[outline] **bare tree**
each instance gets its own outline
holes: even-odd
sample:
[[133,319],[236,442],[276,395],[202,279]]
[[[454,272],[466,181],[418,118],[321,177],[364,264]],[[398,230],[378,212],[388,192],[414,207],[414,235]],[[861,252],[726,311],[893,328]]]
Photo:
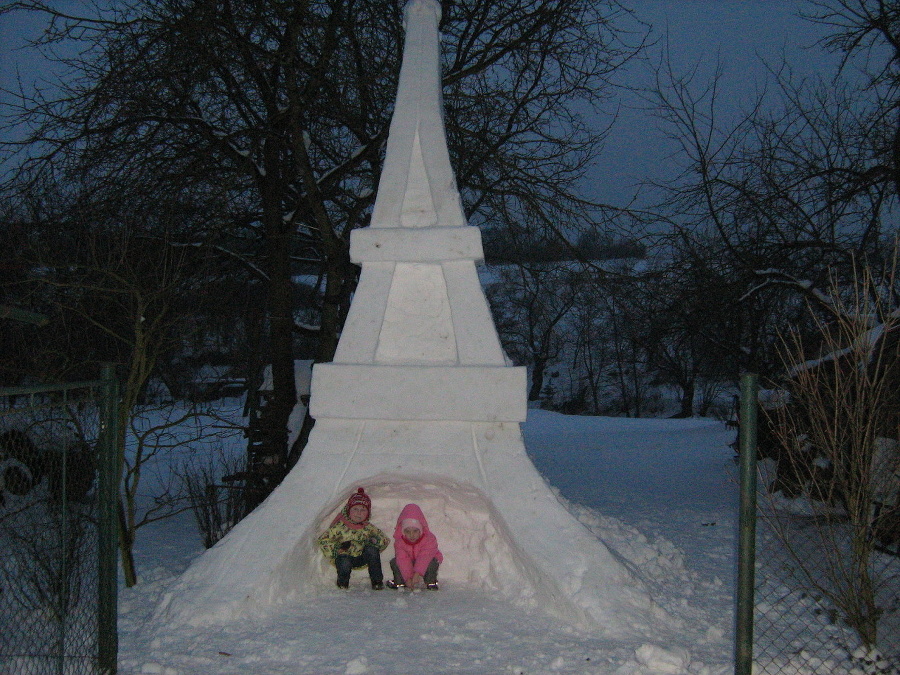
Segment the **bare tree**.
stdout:
[[235,420],[225,418],[215,407],[191,402],[167,404],[145,404],[136,406],[128,412],[126,436],[123,440],[120,533],[126,584],[130,586],[137,582],[137,571],[132,554],[135,538],[142,527],[196,507],[191,495],[177,467],[197,462],[197,454],[207,461],[217,458],[226,463],[230,460],[223,452],[223,440],[242,434],[242,430]]
[[[142,500],[147,467],[187,440],[171,441],[171,428],[185,421],[198,419],[194,408],[146,428],[146,415],[141,414],[148,384],[163,360],[188,350],[196,333],[206,333],[196,320],[202,306],[211,304],[209,289],[216,284],[216,269],[205,247],[185,247],[174,236],[193,216],[174,192],[152,212],[142,211],[140,195],[127,190],[113,196],[88,184],[68,195],[48,190],[30,211],[9,222],[28,233],[17,252],[21,268],[15,284],[16,298],[28,298],[51,319],[45,335],[18,354],[49,382],[91,376],[102,361],[118,363],[123,382],[118,407],[120,437],[117,442],[121,478],[120,531],[123,569],[127,586],[137,581],[131,552],[137,528],[185,508],[170,485],[156,487],[151,505]],[[126,201],[134,211],[124,208]]]
[[721,259],[714,254],[715,242],[704,243],[701,237],[682,238],[679,247],[647,270],[637,281],[637,304],[645,314],[648,366],[656,382],[678,389],[680,404],[676,417],[691,417],[694,413],[698,390],[705,383],[733,381],[738,369],[738,350],[734,338],[740,334],[741,311],[737,300],[742,290],[738,284],[741,274],[734,274],[727,258]]
[[781,454],[780,467],[791,466],[799,495],[806,499],[813,514],[812,535],[803,534],[771,508],[763,513],[793,559],[802,584],[828,599],[869,649],[878,645],[878,625],[887,601],[884,595],[886,584],[893,579],[892,556],[877,553],[882,537],[897,536],[895,506],[900,498],[900,455],[898,451],[900,412],[897,383],[900,372],[900,341],[897,323],[895,275],[876,275],[864,265],[858,272],[857,284],[849,288],[835,278],[830,295],[832,312],[824,320],[815,308],[819,339],[812,345],[796,332],[786,332],[782,349],[790,401],[766,412]]
[[611,286],[614,290],[608,298],[609,331],[613,365],[608,375],[612,388],[615,392],[613,414],[623,414],[628,417],[640,417],[649,412],[649,393],[650,377],[648,362],[647,322],[649,318],[637,301],[639,295],[627,291],[633,290],[633,284],[627,281]]
[[808,10],[803,13],[808,18],[826,27],[828,34],[821,42],[825,48],[841,55],[840,72],[861,67],[867,78],[867,90],[872,93],[868,98],[873,108],[873,118],[881,129],[878,150],[869,163],[862,171],[850,173],[847,177],[852,189],[863,190],[872,184],[887,183],[894,196],[900,195],[900,112],[897,105],[900,100],[900,77],[896,66],[900,63],[900,4],[894,0],[808,0]]
[[680,173],[667,184],[657,212],[671,225],[669,245],[682,250],[691,246],[698,258],[706,257],[713,265],[726,260],[741,309],[739,363],[760,373],[772,373],[779,365],[772,359],[778,328],[788,324],[816,331],[804,309],[804,298],[817,302],[826,297],[831,273],[852,281],[856,260],[884,270],[888,266],[895,194],[892,182],[865,179],[883,157],[884,138],[894,132],[871,93],[848,78],[831,81],[795,82],[787,65],[770,71],[775,90],[759,97],[748,111],[729,123],[717,116],[719,74],[708,85],[697,87],[691,76],[680,76],[667,66],[662,69],[654,100],[657,113],[668,123],[672,135],[682,146]]
[[597,414],[603,412],[605,379],[611,365],[611,353],[607,311],[608,305],[605,299],[608,290],[599,284],[594,283],[585,285],[572,311],[571,324],[573,333],[572,372],[577,374],[571,398],[581,409],[570,409],[566,412],[592,413]]
[[528,401],[542,400],[547,368],[561,356],[571,341],[568,320],[584,282],[584,274],[573,260],[554,263],[519,263],[496,268],[498,279],[489,286],[488,295],[505,349],[516,362],[528,366],[531,372],[531,383],[528,395]]
[[[44,0],[24,0],[2,4],[2,11],[40,11],[51,21],[39,43],[48,50],[59,44],[75,44],[75,55],[63,60],[75,74],[58,89],[24,96],[9,121],[31,124],[18,184],[27,184],[33,173],[52,169],[64,180],[90,167],[94,179],[112,185],[155,172],[157,184],[188,185],[202,194],[213,186],[226,197],[229,214],[200,232],[183,233],[187,244],[214,230],[229,232],[232,253],[260,272],[267,289],[265,320],[269,359],[273,366],[274,395],[268,406],[269,437],[282,456],[286,456],[287,420],[296,400],[293,379],[294,336],[311,331],[318,337],[317,361],[331,360],[356,281],[357,269],[348,260],[349,231],[367,224],[378,179],[399,68],[402,40],[400,3],[395,0],[331,0],[236,3],[226,0],[134,0],[92,17],[68,16]],[[630,16],[615,0],[467,0],[446,4],[440,28],[443,36],[444,84],[450,150],[466,207],[473,222],[517,221],[552,231],[558,222],[582,222],[594,206],[578,196],[577,188],[603,137],[582,116],[602,103],[615,70],[642,47],[642,32],[623,29]],[[298,323],[292,277],[301,262],[319,276],[316,322]]]

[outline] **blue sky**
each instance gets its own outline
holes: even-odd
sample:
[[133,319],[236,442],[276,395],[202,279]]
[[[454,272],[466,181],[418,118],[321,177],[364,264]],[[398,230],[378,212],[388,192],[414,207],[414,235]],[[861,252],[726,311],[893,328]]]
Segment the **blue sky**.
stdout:
[[[658,63],[660,49],[666,43],[677,69],[686,70],[699,64],[699,78],[708,77],[720,61],[723,71],[722,111],[736,111],[762,87],[765,75],[762,59],[776,64],[784,56],[799,74],[832,73],[836,62],[834,57],[827,57],[814,43],[823,36],[823,28],[800,18],[797,12],[806,4],[804,0],[624,0],[624,4],[635,11],[637,18],[652,25],[659,43],[650,54],[650,63]],[[645,111],[636,108],[637,100],[624,96],[617,121],[589,188],[590,196],[615,204],[625,204],[634,192],[634,185],[643,177],[662,178],[672,165],[667,159],[672,149],[658,129],[656,120]],[[41,23],[38,18],[19,14],[0,17],[0,86],[13,87],[17,68],[27,83],[53,74],[27,51],[15,50],[25,38],[37,36]],[[650,64],[635,62],[622,79],[634,85],[650,82]],[[84,1],[69,0],[56,4],[75,8],[88,5]],[[598,126],[606,125],[610,119],[599,119]]]
[[[626,79],[633,84],[639,85],[651,82],[651,66],[658,65],[661,51],[666,44],[677,71],[685,72],[698,66],[698,85],[709,79],[719,63],[722,70],[721,109],[722,116],[736,115],[764,88],[766,75],[765,62],[775,65],[786,59],[798,76],[831,75],[837,66],[836,58],[815,45],[825,33],[823,27],[801,18],[797,12],[807,4],[802,0],[627,0],[637,17],[653,26],[653,34],[660,40],[650,53],[649,63],[634,63]],[[634,185],[643,177],[663,178],[672,166],[667,156],[675,149],[659,130],[657,121],[647,111],[630,108],[639,104],[632,98],[627,98],[597,168],[593,196],[614,204],[623,204],[634,192]]]

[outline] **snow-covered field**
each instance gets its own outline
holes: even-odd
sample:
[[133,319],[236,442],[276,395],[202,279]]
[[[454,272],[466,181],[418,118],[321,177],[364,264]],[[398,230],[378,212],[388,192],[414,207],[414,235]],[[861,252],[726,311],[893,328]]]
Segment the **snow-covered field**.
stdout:
[[[354,573],[349,592],[330,587],[320,595],[295,604],[277,604],[267,614],[208,627],[158,625],[150,620],[160,599],[203,547],[190,512],[139,531],[136,554],[140,584],[120,593],[120,673],[276,675],[281,674],[515,673],[533,675],[544,673],[631,675],[713,675],[733,672],[733,632],[737,513],[736,467],[730,445],[735,433],[720,422],[706,419],[675,420],[572,417],[533,409],[523,429],[531,460],[576,517],[644,581],[659,608],[665,630],[650,638],[618,642],[576,630],[548,616],[538,607],[524,608],[478,590],[445,583],[439,592],[372,591],[363,572]],[[795,667],[785,673],[814,672]]]

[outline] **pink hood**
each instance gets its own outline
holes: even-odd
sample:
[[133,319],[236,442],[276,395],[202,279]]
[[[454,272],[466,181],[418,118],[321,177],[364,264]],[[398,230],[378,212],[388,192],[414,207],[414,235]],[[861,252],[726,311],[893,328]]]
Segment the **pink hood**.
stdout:
[[[424,514],[419,506],[415,504],[407,504],[402,510],[397,520],[394,535],[395,556],[397,565],[407,583],[415,572],[423,576],[433,558],[443,562],[443,556],[438,547],[437,539],[430,529]],[[422,536],[417,542],[411,543],[404,538],[402,523],[408,519],[415,519],[421,524]]]

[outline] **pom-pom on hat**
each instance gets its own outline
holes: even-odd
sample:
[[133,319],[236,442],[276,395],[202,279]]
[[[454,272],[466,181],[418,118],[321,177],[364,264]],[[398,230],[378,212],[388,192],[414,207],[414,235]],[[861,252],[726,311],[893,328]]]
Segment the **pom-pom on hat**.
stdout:
[[370,514],[371,512],[371,499],[365,492],[363,487],[359,487],[356,492],[348,499],[346,507],[348,512],[354,506],[360,505],[365,507]]

